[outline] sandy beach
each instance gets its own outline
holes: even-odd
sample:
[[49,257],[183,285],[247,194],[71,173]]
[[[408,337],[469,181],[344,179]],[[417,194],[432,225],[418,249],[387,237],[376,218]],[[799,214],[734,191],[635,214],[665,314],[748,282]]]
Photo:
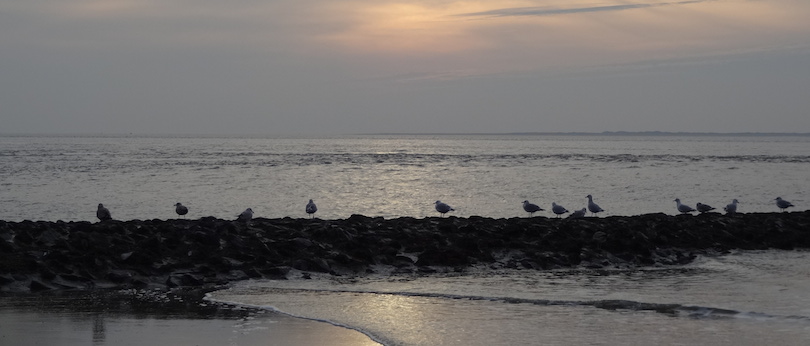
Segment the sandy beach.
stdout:
[[108,292],[67,292],[32,294],[0,294],[0,345],[188,345],[287,345],[292,346],[315,345],[357,345],[364,346],[379,345],[368,337],[356,331],[321,322],[296,318],[264,310],[243,308],[214,304],[200,300],[199,294],[168,294],[158,291],[133,291]]

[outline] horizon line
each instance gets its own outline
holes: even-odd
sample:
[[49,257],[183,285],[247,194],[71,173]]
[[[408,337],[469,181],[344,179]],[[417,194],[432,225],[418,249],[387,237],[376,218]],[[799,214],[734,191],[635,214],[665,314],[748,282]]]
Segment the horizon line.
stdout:
[[543,132],[528,131],[524,132],[478,132],[460,133],[446,132],[426,133],[392,132],[370,133],[359,133],[356,135],[581,135],[585,136],[592,135],[614,135],[623,136],[646,135],[669,135],[678,136],[682,135],[729,136],[810,136],[810,132],[708,132],[676,131],[609,131],[595,132],[573,131],[557,131]]
[[270,137],[274,136],[289,137],[334,136],[371,136],[375,135],[386,136],[463,136],[467,135],[490,136],[508,135],[515,136],[799,136],[803,137],[810,136],[810,132],[757,132],[753,131],[741,132],[705,132],[683,131],[603,131],[599,132],[577,131],[524,131],[520,132],[372,132],[332,134],[324,133],[291,133],[287,134],[271,133],[122,133],[118,132],[104,133],[0,133],[0,137],[36,137],[40,136],[53,137],[236,137],[240,136],[249,137]]

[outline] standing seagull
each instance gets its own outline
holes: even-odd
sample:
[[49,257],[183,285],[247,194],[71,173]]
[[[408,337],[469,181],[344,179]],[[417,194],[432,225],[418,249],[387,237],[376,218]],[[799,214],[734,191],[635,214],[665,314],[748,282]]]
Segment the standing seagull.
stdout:
[[568,212],[568,210],[562,206],[557,204],[554,202],[552,202],[552,209],[553,213],[557,215],[559,217],[563,214]]
[[675,199],[674,201],[676,202],[678,211],[682,213],[683,214],[689,213],[694,211],[696,210],[686,205],[682,204],[681,203],[680,199]]
[[538,205],[530,203],[528,200],[524,200],[526,201],[523,201],[523,208],[526,212],[530,213],[530,217],[533,216],[533,213],[538,211],[542,211],[545,209],[540,208]]
[[438,200],[433,204],[435,204],[435,208],[443,217],[447,212],[451,211],[455,210],[447,204],[444,203]]
[[245,222],[248,226],[250,224],[249,223],[253,217],[253,212],[251,208],[248,208],[240,214],[237,218],[237,221]]
[[788,201],[784,200],[780,197],[778,197],[775,199],[777,207],[784,212],[787,208],[795,206],[793,204]]
[[737,208],[737,204],[739,203],[737,199],[733,199],[732,203],[728,204],[724,209],[728,215],[734,215],[736,212]]
[[715,208],[712,207],[706,204],[701,204],[703,203],[698,202],[696,206],[697,211],[701,213],[705,213],[715,209]]
[[109,210],[100,203],[98,205],[96,216],[97,214],[98,219],[101,221],[111,220],[111,214]]
[[594,203],[592,199],[592,195],[589,194],[588,196],[587,194],[588,202],[587,208],[595,217],[596,213],[597,213],[605,211],[595,203]]
[[317,207],[315,203],[314,203],[312,199],[311,198],[306,206],[306,210],[305,208],[307,214],[310,214],[311,218],[314,218],[314,213],[318,212],[317,211]]
[[180,203],[179,202],[175,204],[175,210],[177,214],[181,216],[185,216],[188,212],[188,208]]

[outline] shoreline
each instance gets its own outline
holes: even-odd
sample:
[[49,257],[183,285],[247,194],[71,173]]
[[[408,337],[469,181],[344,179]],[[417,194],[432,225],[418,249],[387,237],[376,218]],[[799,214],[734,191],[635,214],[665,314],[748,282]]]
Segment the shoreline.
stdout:
[[377,346],[381,344],[357,330],[311,320],[296,318],[267,309],[215,302],[205,298],[207,290],[178,288],[170,290],[59,290],[33,293],[20,293],[0,292],[0,344],[88,345],[215,345],[259,345],[273,339],[273,344],[294,346],[325,344],[345,346],[354,345]]
[[480,217],[440,217],[383,219],[356,215],[340,220],[303,219],[253,219],[250,224],[208,217],[192,220],[145,220],[90,222],[0,221],[0,292],[35,292],[48,290],[211,288],[246,279],[286,279],[291,270],[326,273],[337,276],[360,276],[375,272],[373,267],[386,266],[396,273],[428,273],[440,270],[462,271],[470,266],[485,265],[492,267],[537,270],[578,267],[593,268],[624,268],[687,264],[699,255],[720,255],[734,249],[750,250],[810,248],[810,211],[799,212],[738,214],[731,216],[714,213],[672,216],[660,213],[631,216],[589,217],[574,219],[559,219],[542,217],[499,219]]

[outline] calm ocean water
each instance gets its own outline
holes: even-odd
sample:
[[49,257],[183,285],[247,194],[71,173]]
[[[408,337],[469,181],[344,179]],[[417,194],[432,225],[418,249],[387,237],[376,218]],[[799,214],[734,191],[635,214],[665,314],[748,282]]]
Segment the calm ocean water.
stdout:
[[474,215],[498,218],[525,216],[520,203],[527,199],[548,210],[537,215],[549,216],[552,201],[573,210],[585,207],[589,193],[608,215],[633,215],[658,212],[676,214],[675,197],[692,206],[699,202],[721,208],[735,198],[740,201],[739,212],[777,212],[772,200],[779,195],[805,211],[810,193],[810,137],[610,136],[366,136],[319,138],[11,137],[0,137],[0,219],[9,221],[34,220],[95,221],[96,204],[103,203],[117,220],[177,218],[173,205],[179,201],[190,208],[189,219],[207,216],[233,218],[250,206],[259,218],[306,217],[304,206],[311,197],[318,205],[320,219],[336,219],[358,214],[391,218],[436,216],[432,202],[440,199],[457,209],[451,214],[463,217]]
[[[96,204],[105,203],[117,220],[177,218],[173,205],[179,201],[190,208],[189,219],[211,216],[231,219],[250,206],[259,218],[306,217],[304,206],[311,197],[319,205],[318,218],[341,219],[354,214],[391,218],[436,216],[432,202],[440,199],[456,208],[455,216],[526,217],[520,203],[527,199],[548,209],[553,201],[572,210],[584,207],[589,193],[609,216],[662,212],[676,215],[675,197],[692,206],[700,202],[720,208],[735,198],[740,200],[739,212],[777,212],[773,199],[780,196],[806,211],[810,190],[810,137],[642,136],[362,136],[323,138],[153,138],[129,137],[0,137],[0,220],[95,220]],[[211,300],[261,307],[357,330],[386,345],[614,345],[619,344],[804,345],[810,338],[810,251],[742,252],[715,258],[701,258],[688,266],[629,270],[502,270],[479,268],[463,273],[441,273],[419,276],[378,274],[360,278],[319,277],[278,281],[248,281],[211,294]]]

